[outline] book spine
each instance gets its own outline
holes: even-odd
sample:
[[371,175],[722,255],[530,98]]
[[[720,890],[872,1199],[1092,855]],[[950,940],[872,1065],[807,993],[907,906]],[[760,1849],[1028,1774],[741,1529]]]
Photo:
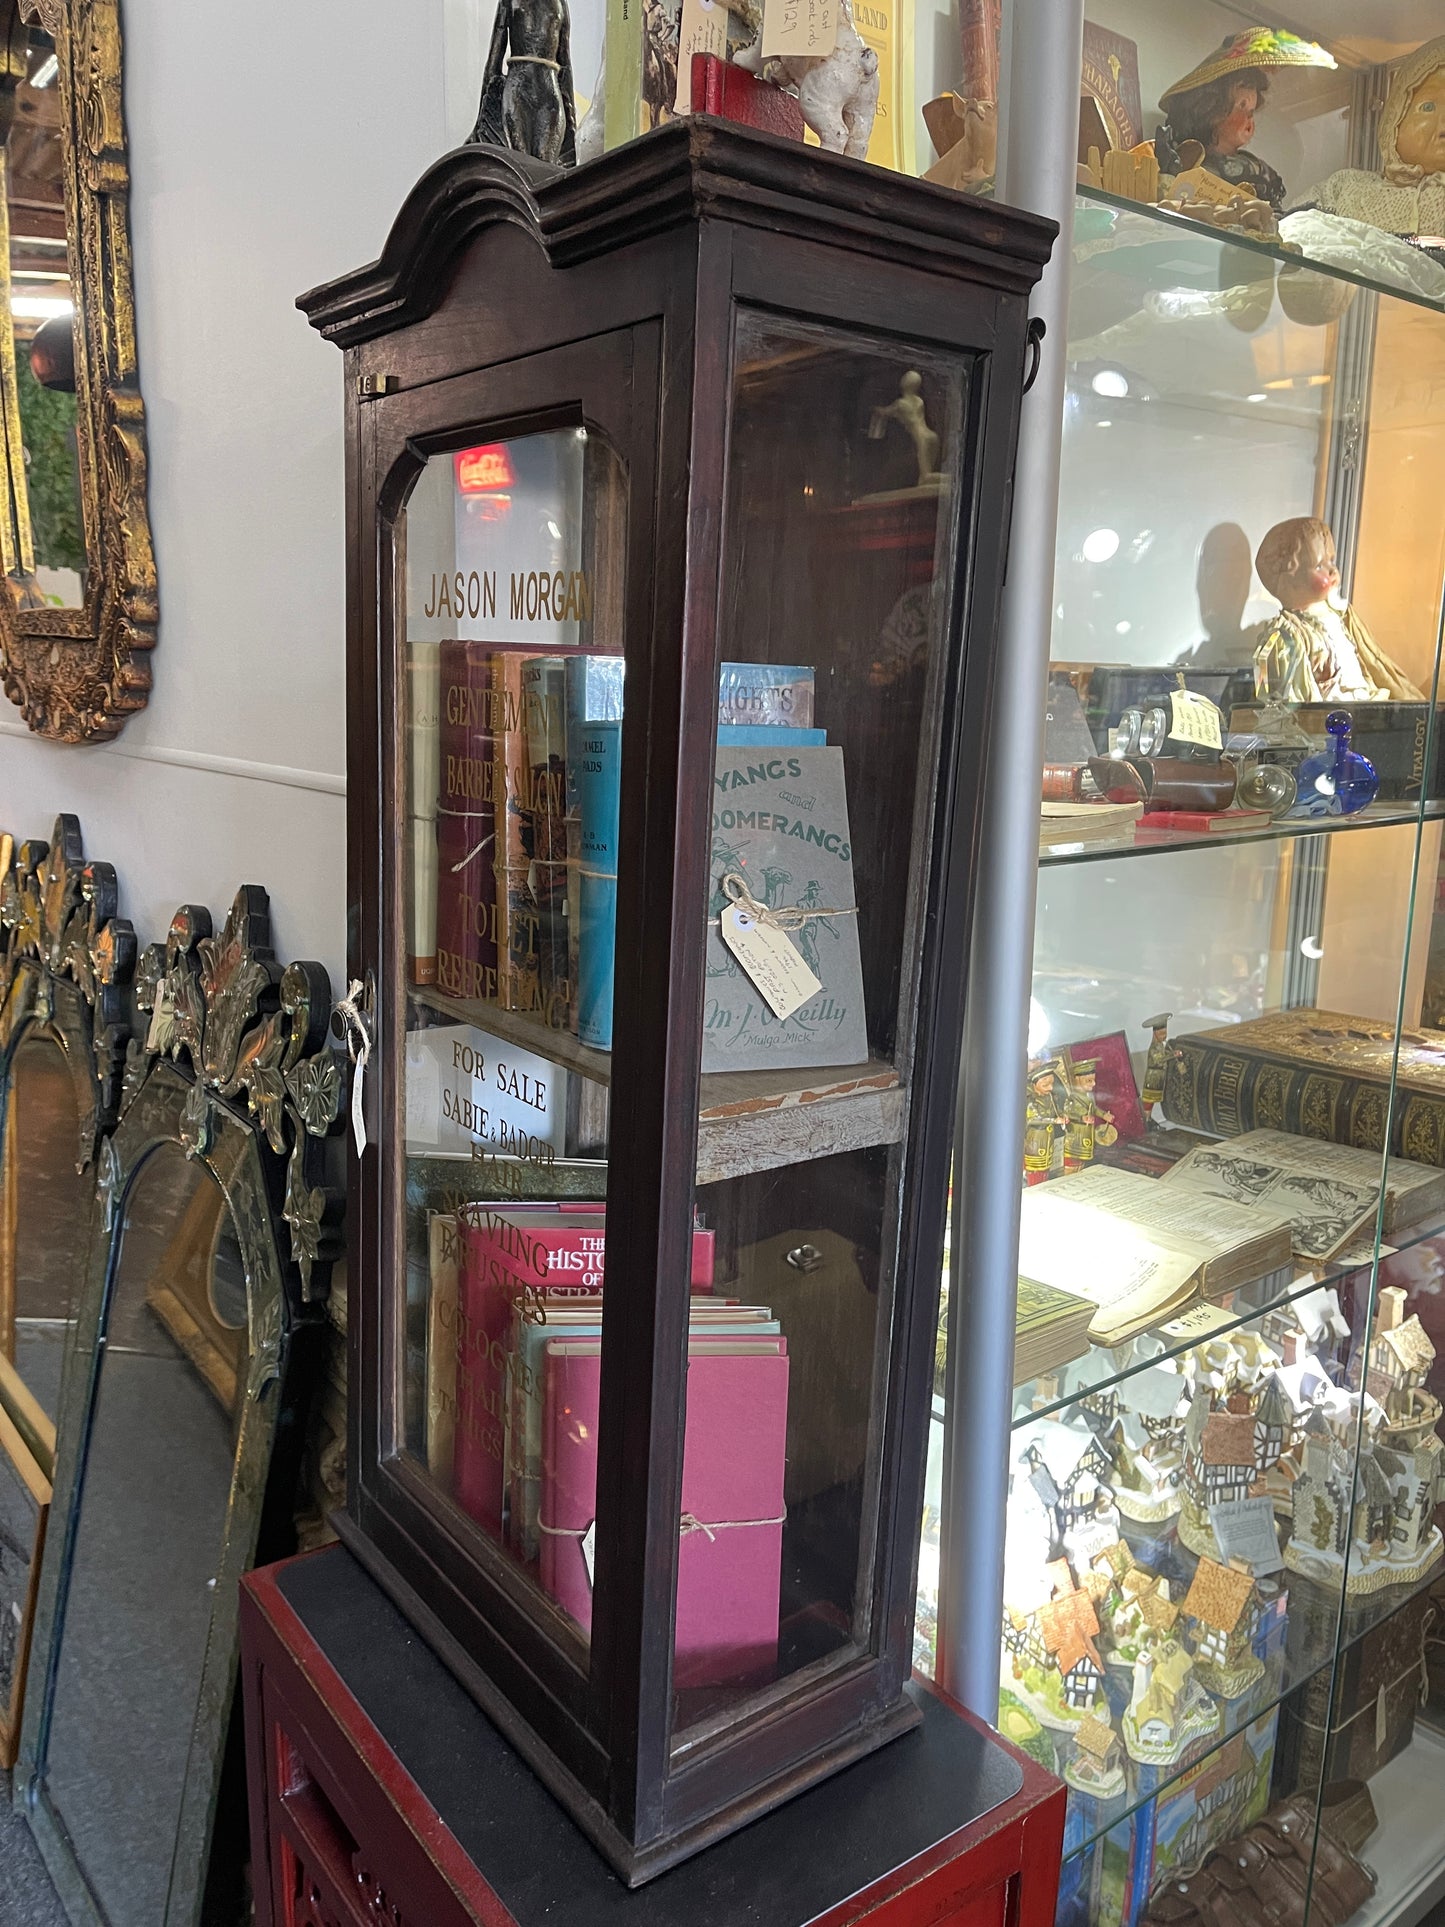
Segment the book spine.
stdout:
[[411,879],[408,968],[411,981],[422,986],[436,982],[438,848],[437,843],[437,812],[439,783],[440,643],[422,641],[409,645],[409,777],[411,832]]
[[621,762],[621,721],[590,722],[581,731],[578,770],[580,833],[578,964],[578,1038],[592,1047],[610,1051],[612,1043]]
[[825,746],[827,733],[821,729],[781,725],[738,725],[720,724],[717,731],[718,748]]
[[436,983],[448,995],[468,1001],[496,1002],[498,986],[498,913],[496,878],[494,779],[495,775],[491,651],[470,643],[447,641],[439,644],[439,797],[437,807]]
[[562,1030],[569,1026],[571,1006],[569,945],[565,680],[565,659],[541,656],[526,663],[523,673],[530,772],[533,845],[531,880],[537,919],[537,967],[540,1013],[549,1027]]
[[566,828],[569,1010],[568,1026],[575,1035],[578,1029],[579,937],[581,914],[581,808],[579,772],[583,729],[589,721],[620,720],[623,713],[624,662],[621,656],[596,655],[564,659],[567,824]]
[[[1385,1079],[1358,1077],[1310,1065],[1231,1050],[1226,1029],[1217,1044],[1205,1036],[1170,1040],[1163,1105],[1169,1123],[1227,1137],[1258,1128],[1272,1128],[1365,1150],[1379,1150],[1384,1144],[1390,1092]],[[1391,1151],[1418,1162],[1445,1167],[1445,1096],[1399,1091],[1389,1134]]]
[[534,848],[531,768],[523,682],[525,659],[517,653],[499,652],[493,658],[492,692],[495,715],[495,766],[493,783],[496,817],[499,982],[498,1001],[503,1009],[530,1015],[539,1013],[538,918],[530,880]]
[[455,1216],[444,1213],[432,1213],[428,1224],[429,1280],[426,1368],[426,1441],[428,1470],[445,1491],[453,1488],[459,1335],[458,1272],[458,1237]]
[[644,13],[643,0],[607,0],[605,19],[604,147],[607,152],[636,137],[645,127],[642,104]]

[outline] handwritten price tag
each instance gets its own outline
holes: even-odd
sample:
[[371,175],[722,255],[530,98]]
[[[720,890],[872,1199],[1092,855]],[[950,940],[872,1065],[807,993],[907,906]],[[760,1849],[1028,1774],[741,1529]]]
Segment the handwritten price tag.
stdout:
[[1220,750],[1223,744],[1221,711],[1212,701],[1194,691],[1176,690],[1171,693],[1172,716],[1170,734],[1172,739]]
[[766,0],[762,38],[763,57],[811,56],[822,57],[831,53],[837,44],[838,16],[836,0]]
[[678,77],[675,107],[677,114],[687,114],[692,108],[691,90],[692,62],[694,54],[709,54],[725,58],[727,49],[728,9],[715,0],[683,0],[679,31]]
[[596,1535],[596,1523],[595,1518],[589,1525],[580,1542],[582,1554],[590,1588],[594,1583],[595,1549]]
[[822,987],[786,934],[760,923],[740,905],[732,902],[720,914],[720,931],[724,942],[780,1021],[785,1020]]

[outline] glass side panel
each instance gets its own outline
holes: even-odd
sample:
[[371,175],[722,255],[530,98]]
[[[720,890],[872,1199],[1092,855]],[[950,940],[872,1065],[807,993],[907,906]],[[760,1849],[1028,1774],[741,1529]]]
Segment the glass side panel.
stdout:
[[407,1286],[396,1336],[396,1446],[443,1504],[458,1509],[585,1630],[587,1589],[570,1589],[571,1565],[590,1562],[591,1494],[553,1484],[551,1422],[596,1454],[596,1423],[548,1400],[558,1346],[595,1368],[600,1348],[612,967],[622,693],[621,599],[627,476],[600,435],[579,426],[431,454],[412,488],[397,534],[398,580],[405,610],[405,832],[398,923],[408,1011],[398,1075],[405,1094],[405,1143],[397,1149],[404,1195]]
[[10,1069],[0,1232],[9,1242],[8,1258],[13,1270],[13,1364],[53,1424],[58,1420],[63,1357],[76,1312],[87,1252],[92,1175],[76,1169],[80,1124],[72,1067],[53,1035],[33,1032],[18,1046]]
[[[1020,1272],[1000,1724],[1070,1787],[1060,1916],[1079,1927],[1134,1927],[1267,1903],[1250,1848],[1235,1845],[1268,1814],[1289,1822],[1300,1911],[1338,1875],[1344,1915],[1386,1920],[1419,1901],[1429,1857],[1380,1830],[1357,1848],[1379,1876],[1352,1890],[1333,1816],[1337,1780],[1372,1781],[1410,1753],[1403,1710],[1379,1694],[1388,1652],[1411,1667],[1411,1707],[1418,1702],[1419,1619],[1441,1571],[1436,1510],[1440,1448],[1411,1312],[1431,1302],[1435,1240],[1445,1227],[1445,946],[1432,919],[1445,809],[1438,685],[1445,547],[1445,261],[1421,229],[1387,231],[1405,203],[1445,214],[1445,144],[1440,169],[1387,179],[1379,155],[1442,82],[1445,48],[1413,49],[1441,23],[1408,3],[1391,9],[1389,26],[1321,0],[1291,12],[1318,48],[1249,28],[1232,7],[1090,5],[1082,88],[1100,140],[1075,208],[1059,525],[1022,1153]],[[1157,206],[1148,157],[1128,149],[1158,133],[1165,176]],[[1203,174],[1164,150],[1198,138]],[[1408,1351],[1424,1374],[1407,1386],[1395,1370]]]
[[734,337],[709,900],[697,910],[707,923],[696,1207],[712,1246],[712,1300],[695,1301],[690,1342],[674,1683],[676,1745],[693,1745],[804,1669],[837,1663],[868,1647],[884,1381],[899,1264],[904,1122],[918,1039],[916,1005],[951,577],[950,511],[961,473],[968,382],[961,366],[744,311]]

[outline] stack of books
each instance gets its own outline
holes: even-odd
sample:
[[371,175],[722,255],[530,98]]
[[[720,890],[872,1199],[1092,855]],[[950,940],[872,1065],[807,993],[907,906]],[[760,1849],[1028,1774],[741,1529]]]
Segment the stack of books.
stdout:
[[[606,1214],[597,1205],[464,1206],[459,1221],[434,1218],[427,1410],[450,1422],[450,1487],[457,1502],[536,1576],[540,1585],[584,1631],[590,1628],[593,1580]],[[693,1238],[675,1676],[679,1688],[766,1678],[775,1662],[778,1636],[788,1396],[788,1345],[770,1309],[713,1296],[714,1234],[698,1228]],[[428,1434],[428,1460],[444,1484],[448,1471]]]

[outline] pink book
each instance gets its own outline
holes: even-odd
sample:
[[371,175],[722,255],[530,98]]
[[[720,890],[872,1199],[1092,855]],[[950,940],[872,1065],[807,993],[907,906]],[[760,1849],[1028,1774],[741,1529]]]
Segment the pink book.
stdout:
[[[456,1501],[495,1537],[504,1531],[504,1496],[507,1488],[506,1439],[515,1308],[522,1307],[525,1314],[540,1307],[543,1295],[588,1297],[600,1291],[605,1247],[605,1212],[479,1205],[467,1207],[459,1218],[458,1354],[453,1488]],[[694,1230],[691,1289],[708,1291],[713,1281],[715,1233]]]
[[[690,1344],[674,1672],[677,1688],[768,1679],[777,1661],[789,1365],[783,1340],[703,1340]],[[594,1342],[557,1340],[544,1347],[545,1451],[542,1476],[539,1576],[544,1589],[585,1629],[590,1630],[601,1348]]]

